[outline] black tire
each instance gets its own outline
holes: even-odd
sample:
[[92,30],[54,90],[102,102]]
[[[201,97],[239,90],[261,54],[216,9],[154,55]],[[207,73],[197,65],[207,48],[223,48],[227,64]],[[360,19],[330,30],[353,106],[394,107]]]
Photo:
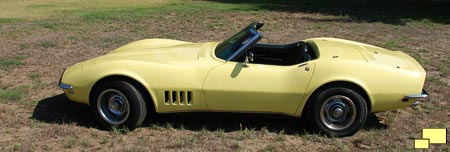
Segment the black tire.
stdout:
[[100,84],[94,91],[93,97],[90,101],[90,107],[94,114],[97,118],[99,122],[100,127],[111,130],[113,127],[122,128],[126,128],[130,130],[133,130],[141,125],[145,118],[147,113],[146,103],[140,91],[136,89],[136,87],[126,81],[115,80]]
[[368,110],[365,99],[358,93],[350,89],[342,87],[336,87],[332,88],[325,89],[319,92],[310,100],[306,110],[307,119],[308,123],[312,129],[333,137],[337,137],[350,136],[356,133],[360,128],[364,126],[368,114]]

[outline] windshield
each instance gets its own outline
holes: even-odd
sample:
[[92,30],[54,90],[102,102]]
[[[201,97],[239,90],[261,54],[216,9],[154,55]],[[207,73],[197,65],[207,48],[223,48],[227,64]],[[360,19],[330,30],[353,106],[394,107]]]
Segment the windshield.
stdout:
[[250,24],[250,26],[249,26],[222,42],[217,46],[215,50],[215,54],[217,57],[222,59],[228,61],[235,59],[241,55],[261,38],[261,34],[259,32],[255,31],[262,26],[262,23],[255,22],[255,23]]

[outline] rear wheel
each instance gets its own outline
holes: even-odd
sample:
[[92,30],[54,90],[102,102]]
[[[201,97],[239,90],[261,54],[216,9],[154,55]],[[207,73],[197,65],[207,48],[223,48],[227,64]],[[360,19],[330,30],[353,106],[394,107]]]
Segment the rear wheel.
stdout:
[[145,118],[147,111],[145,101],[142,95],[136,87],[129,83],[125,81],[118,80],[113,81],[101,84],[96,89],[94,93],[93,97],[90,102],[91,109],[98,119],[100,123],[101,127],[111,129],[112,127],[125,128],[132,130],[140,126]]
[[313,97],[309,104],[307,108],[307,117],[308,123],[312,128],[328,135],[337,137],[353,135],[364,125],[366,120],[368,111],[366,103],[364,99],[361,95],[354,91],[347,88],[337,87],[335,88],[329,88],[319,92],[317,96]]

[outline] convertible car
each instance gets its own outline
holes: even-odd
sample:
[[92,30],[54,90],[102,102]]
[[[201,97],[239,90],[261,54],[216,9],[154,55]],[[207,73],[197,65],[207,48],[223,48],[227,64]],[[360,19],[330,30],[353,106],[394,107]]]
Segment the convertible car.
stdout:
[[89,105],[97,117],[100,125],[107,128],[116,127],[126,127],[131,130],[141,125],[148,113],[209,112],[266,113],[274,113],[306,118],[307,124],[324,134],[336,136],[349,136],[357,132],[365,123],[368,114],[406,107],[417,104],[419,99],[429,96],[423,89],[426,73],[420,64],[407,54],[353,41],[333,38],[312,38],[285,45],[257,44],[263,35],[257,30],[264,25],[260,22],[254,22],[228,39],[218,42],[196,43],[164,39],[149,39],[133,42],[118,48],[105,55],[76,64],[65,69],[58,85],[64,90],[66,96],[71,100]]

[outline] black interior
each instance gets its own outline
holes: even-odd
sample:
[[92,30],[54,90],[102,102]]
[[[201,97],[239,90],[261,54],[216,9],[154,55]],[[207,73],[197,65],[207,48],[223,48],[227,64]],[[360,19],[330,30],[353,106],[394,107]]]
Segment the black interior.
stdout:
[[[295,43],[283,45],[261,44],[256,44],[247,51],[253,53],[253,61],[248,61],[251,63],[261,64],[278,65],[292,65],[297,64],[311,60],[316,58],[313,50],[305,43],[300,41]],[[244,53],[238,60],[239,62],[243,62],[246,56]]]

